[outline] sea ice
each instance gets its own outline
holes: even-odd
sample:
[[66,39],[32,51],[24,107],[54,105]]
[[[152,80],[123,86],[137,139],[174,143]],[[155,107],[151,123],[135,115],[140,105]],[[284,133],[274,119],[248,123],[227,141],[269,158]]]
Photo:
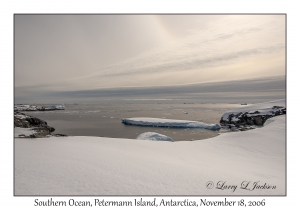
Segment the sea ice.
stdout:
[[172,119],[152,118],[125,118],[121,121],[125,124],[130,125],[145,126],[162,127],[166,127],[185,128],[200,128],[212,130],[218,130],[221,128],[219,124],[207,124],[202,122],[194,121],[178,120]]

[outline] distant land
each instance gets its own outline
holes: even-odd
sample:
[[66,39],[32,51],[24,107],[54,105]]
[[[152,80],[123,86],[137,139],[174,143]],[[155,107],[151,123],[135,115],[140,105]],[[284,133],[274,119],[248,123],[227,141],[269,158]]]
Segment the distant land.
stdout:
[[169,101],[171,99],[180,100],[178,101],[186,100],[189,102],[216,103],[239,103],[243,102],[250,103],[256,103],[284,98],[286,95],[286,80],[285,76],[278,76],[274,77],[270,77],[253,79],[208,83],[192,84],[169,86],[141,87],[135,87],[113,88],[86,90],[62,91],[51,91],[41,87],[15,87],[15,103],[41,103],[39,104],[48,103],[99,103],[105,101],[116,101],[123,100],[128,102],[128,99],[135,99],[131,101],[148,99]]

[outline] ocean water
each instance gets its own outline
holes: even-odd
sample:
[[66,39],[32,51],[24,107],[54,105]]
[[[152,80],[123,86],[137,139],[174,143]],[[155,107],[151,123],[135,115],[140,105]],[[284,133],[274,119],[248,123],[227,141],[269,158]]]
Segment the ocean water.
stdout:
[[199,121],[210,124],[214,123],[219,123],[221,116],[228,110],[240,107],[242,103],[253,104],[286,98],[286,80],[285,75],[281,76],[243,80],[236,80],[220,82],[150,87],[131,87],[85,90],[63,91],[45,91],[34,88],[34,97],[32,97],[32,89],[28,89],[19,87],[15,88],[15,103],[29,104],[36,103],[43,103],[46,105],[63,103],[67,106],[65,110],[44,112],[28,112],[27,114],[34,116],[47,121],[49,125],[56,129],[54,133],[66,134],[70,136],[97,136],[117,138],[127,138],[134,139],[140,134],[144,132],[155,132],[172,137],[175,141],[186,140],[198,140],[213,137],[225,131],[215,131],[200,129],[163,128],[151,127],[143,127],[126,125],[121,122],[122,118],[147,117]]
[[140,134],[146,132],[155,132],[172,137],[174,141],[193,140],[198,140],[210,138],[216,136],[225,131],[222,130],[216,131],[201,129],[163,128],[126,125],[122,123],[122,118],[145,117],[199,121],[210,124],[219,123],[220,119],[224,112],[241,106],[240,104],[218,103],[212,103],[186,102],[183,100],[169,100],[141,99],[137,100],[132,99],[119,102],[95,104],[65,104],[66,109],[64,110],[41,112],[25,112],[29,115],[45,120],[51,126],[55,128],[54,134],[66,134],[69,136],[95,136],[117,138],[125,138],[134,139]]

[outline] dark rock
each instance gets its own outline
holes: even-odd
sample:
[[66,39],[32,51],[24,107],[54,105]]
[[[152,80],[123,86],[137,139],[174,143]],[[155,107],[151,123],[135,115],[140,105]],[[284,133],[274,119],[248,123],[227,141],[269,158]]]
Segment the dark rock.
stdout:
[[[53,132],[55,129],[52,127],[47,125],[47,122],[38,118],[29,116],[22,113],[20,113],[16,112],[14,118],[14,127],[30,128],[34,127],[39,128],[46,130],[50,132]],[[17,117],[20,116],[22,117]]]
[[277,109],[284,108],[282,106],[273,106],[272,109]]
[[14,118],[14,127],[18,127],[27,128],[31,127],[29,122],[25,120],[19,119],[15,117]]
[[36,126],[40,127],[47,126],[47,122],[35,117],[31,117],[26,119],[28,121],[31,126]]
[[266,119],[264,119],[264,116],[254,116],[256,117],[252,117],[252,121],[253,120],[255,125],[262,126],[264,123]]
[[231,127],[231,129],[229,130],[234,131],[238,131],[237,127]]
[[[35,131],[35,133],[28,136],[27,136],[23,134],[19,135],[19,137],[28,138],[40,138],[45,137],[51,135],[51,132],[55,131],[55,129],[47,124],[47,122],[38,118],[27,115],[23,114],[25,113],[15,112],[14,115],[14,127],[29,128],[33,128],[31,129]],[[56,135],[61,136],[65,136],[67,135],[61,134],[57,134]]]
[[[234,126],[238,128],[242,126],[246,126],[246,127],[254,125],[257,126],[263,126],[263,125],[266,121],[268,119],[275,116],[286,114],[286,108],[279,106],[273,106],[273,107],[266,109],[265,109],[261,112],[257,110],[249,112],[230,113],[226,119],[221,118],[220,123],[223,126],[228,126],[230,129]],[[246,129],[242,128],[244,129],[239,129],[244,131]]]
[[60,137],[67,137],[67,135],[65,134],[54,134],[51,136]]

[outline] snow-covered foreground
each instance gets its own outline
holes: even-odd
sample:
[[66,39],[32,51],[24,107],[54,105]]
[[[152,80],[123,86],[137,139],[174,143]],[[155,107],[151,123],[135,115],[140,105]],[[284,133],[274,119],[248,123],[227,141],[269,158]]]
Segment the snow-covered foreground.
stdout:
[[167,127],[186,128],[200,128],[212,130],[218,130],[222,127],[218,124],[207,124],[202,122],[194,121],[179,120],[171,119],[151,118],[143,118],[137,117],[139,118],[128,118],[122,119],[123,124],[142,126],[146,126],[163,127]]
[[177,142],[155,141],[93,137],[58,137],[38,139],[29,139],[15,138],[15,195],[285,195],[285,153],[286,149],[285,126],[285,115],[270,118],[264,127],[244,132],[226,133],[214,138],[200,141],[183,141]]

